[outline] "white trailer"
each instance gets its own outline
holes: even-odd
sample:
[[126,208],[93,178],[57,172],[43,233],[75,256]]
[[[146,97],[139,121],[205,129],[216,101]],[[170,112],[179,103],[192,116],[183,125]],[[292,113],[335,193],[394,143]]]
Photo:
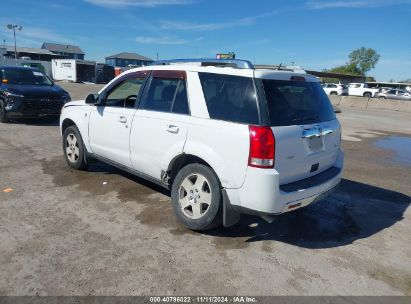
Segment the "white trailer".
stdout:
[[96,75],[96,61],[91,61],[72,59],[52,59],[52,74],[54,80],[67,80],[73,82],[94,82]]

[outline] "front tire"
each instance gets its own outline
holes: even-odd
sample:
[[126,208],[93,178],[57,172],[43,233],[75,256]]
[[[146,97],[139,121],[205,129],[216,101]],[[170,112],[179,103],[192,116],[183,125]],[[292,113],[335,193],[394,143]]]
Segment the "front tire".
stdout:
[[77,170],[81,170],[86,168],[86,164],[84,154],[85,156],[85,150],[82,138],[78,129],[76,126],[71,126],[66,128],[63,134],[63,150],[66,161],[68,165],[72,168]]
[[177,218],[187,227],[192,230],[201,231],[212,229],[222,225],[222,202],[221,185],[215,173],[211,168],[201,164],[188,164],[180,170],[174,180],[171,193],[172,205]]
[[8,122],[7,114],[5,109],[5,105],[3,100],[0,100],[0,121],[1,123],[5,123]]
[[367,92],[363,94],[363,97],[370,98],[372,97],[372,94],[368,92]]

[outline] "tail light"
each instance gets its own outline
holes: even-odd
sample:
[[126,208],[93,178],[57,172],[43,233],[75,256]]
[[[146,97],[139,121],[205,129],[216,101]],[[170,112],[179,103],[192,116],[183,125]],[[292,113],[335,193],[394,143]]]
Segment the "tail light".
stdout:
[[274,168],[275,148],[275,139],[272,131],[270,127],[256,126],[249,126],[250,144],[249,158],[248,165],[252,167],[263,168]]

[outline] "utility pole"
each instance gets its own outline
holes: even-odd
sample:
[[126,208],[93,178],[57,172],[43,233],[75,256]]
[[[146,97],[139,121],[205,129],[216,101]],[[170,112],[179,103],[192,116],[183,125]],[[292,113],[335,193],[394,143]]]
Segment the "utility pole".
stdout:
[[1,57],[6,58],[7,51],[6,46],[6,39],[3,39],[4,53],[2,54],[3,56]]
[[15,57],[16,63],[17,61],[17,55],[16,38],[16,30],[17,28],[20,32],[22,30],[22,26],[18,25],[15,25],[9,24],[8,23],[7,28],[11,30],[11,29],[13,30],[14,40]]

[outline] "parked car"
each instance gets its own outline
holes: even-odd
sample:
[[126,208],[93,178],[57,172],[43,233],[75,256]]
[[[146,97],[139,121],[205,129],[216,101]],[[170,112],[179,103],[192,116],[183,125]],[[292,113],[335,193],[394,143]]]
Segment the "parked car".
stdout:
[[329,95],[348,95],[348,87],[345,85],[341,84],[327,83],[323,83],[322,86],[325,92]]
[[374,88],[369,88],[367,84],[363,83],[350,83],[348,87],[348,94],[354,96],[361,96],[369,98],[374,97],[374,96],[378,91],[378,89]]
[[[393,88],[391,87],[379,87],[378,90],[379,91],[375,94],[381,93],[385,93],[385,92],[390,90]],[[376,95],[373,96],[376,97]]]
[[221,225],[230,226],[237,222],[240,213],[260,215],[269,221],[272,216],[298,209],[326,197],[340,182],[343,166],[343,153],[340,148],[341,128],[328,98],[315,77],[307,74],[275,69],[257,69],[246,60],[209,60],[188,60],[162,61],[150,66],[128,70],[109,83],[97,94],[91,94],[84,100],[70,102],[64,106],[60,119],[60,123],[64,156],[69,166],[75,169],[85,169],[92,158],[106,162],[171,190],[172,205],[177,218],[191,230],[205,230]]
[[411,93],[404,90],[396,89],[392,89],[387,91],[379,93],[376,94],[375,97],[380,99],[384,99],[388,98],[388,99],[407,100],[411,100]]
[[64,104],[71,100],[70,95],[41,72],[34,68],[20,67],[16,66],[10,67],[0,67],[0,75],[1,79],[0,90],[0,122],[6,122],[12,118],[32,116],[51,116],[58,117]]

